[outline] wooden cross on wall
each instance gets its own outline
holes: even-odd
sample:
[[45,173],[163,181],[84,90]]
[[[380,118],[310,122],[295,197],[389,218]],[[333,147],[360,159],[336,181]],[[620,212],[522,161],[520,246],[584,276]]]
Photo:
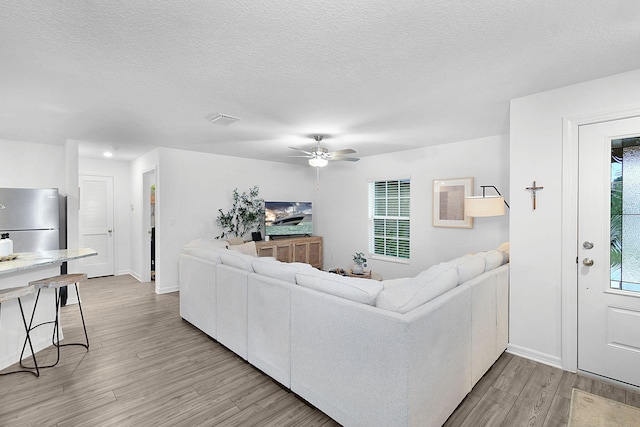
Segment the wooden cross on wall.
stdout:
[[536,181],[534,179],[533,184],[533,185],[529,187],[526,187],[526,190],[532,191],[533,203],[533,208],[535,211],[536,207],[536,193],[538,190],[542,190],[544,187],[536,185]]

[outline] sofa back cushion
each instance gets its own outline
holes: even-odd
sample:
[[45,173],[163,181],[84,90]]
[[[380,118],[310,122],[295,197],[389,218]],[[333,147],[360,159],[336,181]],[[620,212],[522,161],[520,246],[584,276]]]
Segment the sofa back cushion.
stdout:
[[184,245],[183,249],[183,253],[215,262],[220,264],[220,257],[221,253],[226,252],[228,244],[227,241],[215,239],[197,239],[191,241]]
[[483,256],[476,254],[469,254],[455,259],[446,263],[456,267],[458,276],[458,284],[461,284],[485,272],[485,259]]
[[490,251],[478,253],[478,255],[483,256],[485,260],[485,271],[489,271],[494,269],[502,265],[505,261],[505,257],[503,253],[494,249],[493,251]]
[[405,280],[397,285],[385,288],[378,296],[374,304],[380,308],[400,313],[405,313],[432,300],[457,286],[458,279],[456,267],[448,263],[443,263],[431,267],[412,278]]
[[336,274],[316,270],[312,272],[303,272],[296,274],[296,281],[298,285],[358,302],[371,305],[374,305],[377,295],[382,291],[383,287],[378,281],[369,279],[346,277]]
[[273,258],[257,258],[252,261],[252,266],[255,273],[295,284],[296,282],[296,274],[299,272],[309,271],[314,269],[309,264],[297,263],[289,263],[281,262]]
[[252,261],[256,259],[251,256],[243,254],[239,252],[235,251],[230,251],[226,251],[221,253],[220,258],[222,264],[231,266],[239,269],[244,271],[253,272]]

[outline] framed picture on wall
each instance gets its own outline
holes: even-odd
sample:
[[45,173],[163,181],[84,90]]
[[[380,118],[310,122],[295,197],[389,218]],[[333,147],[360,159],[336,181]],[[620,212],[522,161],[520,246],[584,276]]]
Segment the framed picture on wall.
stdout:
[[466,178],[438,179],[433,181],[433,227],[440,227],[463,228],[473,228],[473,217],[464,216],[464,203],[465,197],[472,196],[474,182],[472,177]]

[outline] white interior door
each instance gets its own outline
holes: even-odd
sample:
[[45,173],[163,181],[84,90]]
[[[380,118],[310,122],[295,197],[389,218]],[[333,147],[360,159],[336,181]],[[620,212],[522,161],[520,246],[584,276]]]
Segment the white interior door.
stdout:
[[106,276],[115,274],[114,252],[114,241],[113,178],[102,176],[80,176],[80,213],[79,217],[80,231],[80,246],[92,248],[97,251],[98,256],[82,259],[82,270],[90,277]]
[[640,292],[640,117],[583,126],[579,127],[579,188],[578,243],[578,369],[640,387]]

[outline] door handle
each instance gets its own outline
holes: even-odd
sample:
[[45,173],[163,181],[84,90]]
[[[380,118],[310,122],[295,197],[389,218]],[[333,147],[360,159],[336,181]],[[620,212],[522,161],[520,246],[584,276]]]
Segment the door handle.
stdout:
[[593,266],[594,262],[594,260],[589,258],[584,258],[582,262],[584,266]]
[[584,243],[583,241],[583,248],[588,250],[593,248],[594,246],[594,244],[593,243],[589,241],[585,241]]
[[106,230],[109,232],[107,233],[111,233],[114,231],[111,229]]

